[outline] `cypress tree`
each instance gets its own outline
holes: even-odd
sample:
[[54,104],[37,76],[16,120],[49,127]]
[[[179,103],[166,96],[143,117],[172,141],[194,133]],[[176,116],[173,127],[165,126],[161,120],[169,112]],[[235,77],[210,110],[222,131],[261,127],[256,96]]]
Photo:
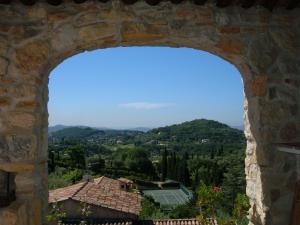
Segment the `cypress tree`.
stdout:
[[162,163],[161,170],[162,168],[161,175],[161,179],[163,182],[166,178],[167,176],[168,168],[167,170],[168,166],[167,158],[168,156],[166,148],[163,153],[162,159]]

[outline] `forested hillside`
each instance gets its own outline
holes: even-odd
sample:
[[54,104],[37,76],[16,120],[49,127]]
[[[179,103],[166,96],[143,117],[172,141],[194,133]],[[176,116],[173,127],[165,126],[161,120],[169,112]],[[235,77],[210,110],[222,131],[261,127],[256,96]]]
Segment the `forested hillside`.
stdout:
[[[222,190],[222,205],[224,212],[229,213],[233,210],[235,200],[239,194],[244,196],[245,192],[244,155],[246,144],[243,132],[216,121],[200,119],[175,125],[153,129],[147,132],[128,130],[102,130],[86,127],[69,127],[52,133],[49,137],[49,185],[50,189],[56,188],[80,181],[85,173],[97,176],[105,175],[113,178],[126,177],[140,183],[170,179],[178,181],[185,185],[197,194],[198,187],[202,185],[213,186]],[[191,205],[184,209],[186,213],[196,213],[196,205]],[[174,214],[177,219],[187,214]],[[188,214],[191,217],[197,215]]]

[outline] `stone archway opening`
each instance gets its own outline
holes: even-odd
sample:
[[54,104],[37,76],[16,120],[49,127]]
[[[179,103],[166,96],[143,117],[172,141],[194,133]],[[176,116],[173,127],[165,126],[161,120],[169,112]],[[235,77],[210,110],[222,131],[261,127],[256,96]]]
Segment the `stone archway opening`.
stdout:
[[[58,112],[66,111],[62,114],[69,114],[64,120],[70,123],[69,117],[73,117],[77,114],[76,107],[71,103],[68,107],[68,102],[72,102],[76,99],[77,111],[79,107],[85,111],[81,110],[80,117],[70,125],[87,125],[83,117],[91,118],[90,113],[91,108],[86,102],[91,102],[91,98],[94,104],[101,105],[103,110],[107,99],[111,99],[110,103],[115,105],[116,107],[120,107],[118,101],[116,104],[116,94],[110,96],[110,93],[114,93],[117,87],[120,88],[120,84],[126,86],[129,84],[123,81],[134,82],[133,88],[139,88],[139,85],[135,82],[137,82],[137,76],[129,76],[127,75],[127,79],[122,77],[124,75],[116,76],[112,75],[119,70],[112,68],[107,68],[106,64],[110,65],[112,60],[116,64],[120,65],[121,63],[119,62],[120,56],[129,55],[131,56],[129,60],[124,59],[125,63],[123,61],[120,72],[125,74],[125,78],[126,74],[130,73],[129,71],[137,73],[136,69],[136,64],[144,60],[145,69],[144,67],[140,79],[148,80],[147,81],[147,86],[145,82],[141,87],[150,90],[155,89],[155,86],[151,86],[148,82],[152,81],[144,75],[146,70],[147,72],[146,74],[153,74],[153,78],[155,73],[148,71],[152,67],[158,68],[157,74],[160,68],[164,72],[161,72],[161,79],[156,82],[163,82],[163,77],[168,77],[169,83],[158,84],[159,86],[164,85],[168,91],[174,85],[172,79],[177,79],[174,77],[170,77],[165,69],[173,65],[172,71],[180,70],[182,66],[183,67],[189,70],[189,68],[186,68],[186,64],[192,66],[197,64],[198,77],[202,77],[201,82],[205,83],[207,86],[211,86],[211,90],[201,94],[197,95],[198,99],[193,104],[201,104],[201,95],[217,95],[212,99],[221,98],[217,101],[212,100],[214,101],[210,104],[214,104],[214,111],[223,111],[224,113],[230,115],[227,111],[228,109],[221,106],[223,103],[227,101],[231,106],[232,103],[229,98],[226,101],[226,89],[228,90],[228,86],[221,81],[227,76],[227,82],[238,83],[235,87],[236,91],[236,95],[241,96],[240,99],[243,99],[243,94],[242,87],[243,85],[241,81],[239,72],[230,64],[228,62],[210,54],[206,53],[207,58],[198,56],[198,57],[191,55],[204,55],[204,52],[198,51],[200,50],[169,48],[142,48],[142,47],[137,48],[129,47],[124,48],[102,49],[98,51],[94,51],[85,53],[81,53],[72,57],[67,59],[63,63],[59,65],[51,72],[49,86],[49,101],[48,105],[49,117],[49,121],[52,125],[57,124],[62,124],[66,125],[66,122],[53,123],[53,118],[50,117],[56,114],[53,108],[56,104],[59,108]],[[117,120],[119,116],[126,117],[126,108],[123,108],[122,112],[123,114],[118,116],[114,113],[110,114],[114,116],[106,117],[104,113],[103,115],[106,120],[102,119],[100,124],[99,121],[93,121],[95,122],[89,126],[92,127],[103,127],[114,128],[110,125],[104,124],[112,119]],[[172,57],[173,60],[177,58],[176,62],[180,63],[182,65],[177,67],[172,63],[170,63],[170,59],[166,59],[164,62],[168,65],[165,67],[159,64],[159,60],[154,60],[150,61],[147,52],[149,52],[149,49],[152,50],[152,57],[159,57],[159,54],[170,55],[165,57]],[[213,68],[209,69],[216,72],[212,72],[207,69],[205,70],[206,76],[214,76],[219,75],[218,79],[215,81],[221,84],[219,86],[215,83],[211,82],[211,79],[204,79],[207,78],[203,76],[204,72],[200,69],[207,63],[211,62],[210,67],[215,67]],[[183,85],[183,89],[178,89],[184,96],[187,100],[189,95],[196,95],[192,90],[190,93],[184,95],[183,91],[184,92],[189,91],[184,89],[185,86],[189,86],[193,89],[196,88],[191,82],[189,82],[187,78],[185,85]],[[106,87],[109,91],[99,96],[94,88],[97,82],[97,90]],[[195,76],[193,72],[187,73],[176,77],[186,77],[194,80]],[[115,82],[113,84],[109,83],[103,86],[104,85],[100,83],[106,83],[109,76],[116,78]],[[223,90],[223,96],[216,94],[216,85]],[[55,189],[60,187],[55,187],[51,181],[54,181],[50,175],[48,180],[51,185],[49,189]],[[193,119],[197,119],[204,118],[208,119],[207,116],[200,116],[201,109],[198,113],[198,116]],[[126,99],[126,91],[122,89],[121,94],[123,100]],[[138,95],[139,91],[133,91],[137,96],[132,97],[135,95],[131,93],[129,98],[135,97],[139,99]],[[189,63],[183,63],[182,60],[190,55]],[[219,72],[223,69],[213,70],[218,66],[224,68],[227,72]],[[104,171],[104,175],[116,179],[120,177],[113,176],[113,174],[107,174],[106,175]],[[61,96],[65,101],[66,105],[62,105],[59,99]],[[238,101],[238,105],[242,112],[242,101]],[[61,89],[56,87],[61,87],[62,85],[64,88],[64,92],[61,92]],[[82,178],[78,178],[75,183],[82,181]],[[245,189],[243,184],[243,188],[239,187],[239,190],[242,189],[244,194]],[[58,138],[55,138],[55,143],[59,144]],[[242,113],[239,113],[240,120],[242,120]],[[68,186],[74,183],[67,183],[69,184],[64,184],[64,186]],[[90,86],[90,89],[85,89],[84,85],[85,86]],[[201,84],[198,84],[197,88],[201,89]],[[131,124],[132,127],[138,127],[138,125]],[[81,145],[85,143],[82,137]],[[68,149],[68,143],[63,147]],[[133,57],[133,52],[138,55],[135,57]],[[138,124],[141,126],[148,127],[144,124]],[[52,168],[51,175],[55,176]],[[86,68],[85,72],[82,72],[82,68]],[[139,51],[132,51],[133,49],[139,49]],[[167,95],[172,97],[172,92]],[[154,98],[151,94],[147,97]],[[244,168],[241,168],[242,173],[244,173]],[[79,86],[77,85],[80,79],[81,81]],[[63,152],[60,153],[60,159],[63,154]],[[235,163],[240,165],[241,160],[238,160],[239,163]],[[174,150],[168,149],[169,153]],[[101,110],[98,115],[101,117]],[[155,121],[153,116],[152,118],[152,122]],[[201,61],[201,59],[205,59],[205,62]],[[160,119],[164,122],[164,117]],[[160,97],[164,98],[163,93]],[[205,103],[204,105],[202,101],[202,106],[205,107]],[[97,111],[96,106],[93,110]],[[181,122],[188,121],[183,119]],[[213,63],[213,61],[217,61],[218,63]],[[67,84],[62,81],[68,81]],[[221,122],[220,118],[215,120],[217,120]],[[143,58],[143,60],[139,61],[140,58]],[[146,67],[149,63],[151,66]],[[155,49],[159,49],[160,53],[158,50],[154,51]],[[97,64],[93,63],[97,60]],[[230,70],[226,68],[230,66]],[[246,151],[244,147],[242,151]],[[118,124],[119,128],[122,125]],[[111,56],[114,54],[115,58]],[[127,87],[128,91],[131,89]],[[194,153],[189,152],[190,155]],[[219,183],[214,185],[221,185]],[[94,95],[99,97],[95,98]],[[167,53],[167,49],[170,51]],[[96,76],[99,79],[95,79]],[[153,110],[147,110],[151,112]],[[242,125],[242,122],[238,123]],[[228,151],[227,147],[225,151]],[[51,153],[51,159],[53,156]],[[189,54],[185,53],[188,51]],[[79,77],[85,78],[81,79]],[[61,93],[60,95],[56,93]],[[170,107],[173,109],[175,107]],[[66,141],[67,138],[63,140]],[[52,142],[50,140],[49,144]],[[181,156],[179,151],[179,156]],[[49,174],[51,172],[48,170]],[[181,51],[182,57],[180,54]],[[82,148],[89,149],[84,147]],[[88,158],[88,155],[85,156]],[[230,78],[232,77],[236,79]],[[122,81],[116,80],[118,79]],[[154,96],[158,96],[157,94]],[[69,147],[73,145],[71,144]],[[55,154],[57,155],[57,151]],[[194,59],[197,58],[198,60]],[[76,139],[79,140],[80,138]],[[58,175],[61,176],[62,174]]]
[[240,72],[244,83],[245,101],[245,132],[247,140],[246,160],[247,190],[251,205],[250,214],[250,224],[261,225],[284,225],[289,223],[291,214],[296,183],[300,178],[299,163],[299,155],[278,151],[278,142],[295,148],[295,142],[300,142],[300,131],[299,54],[300,48],[299,9],[288,11],[280,8],[271,12],[264,8],[258,6],[246,9],[234,4],[226,8],[219,8],[212,2],[197,7],[188,1],[174,6],[169,2],[163,2],[153,7],[139,1],[133,5],[126,5],[119,1],[103,3],[88,1],[82,4],[67,2],[55,7],[41,2],[27,8],[17,3],[0,6],[1,21],[3,25],[0,31],[0,135],[0,170],[16,173],[16,200],[10,206],[0,210],[0,224],[42,225],[47,205],[47,140],[48,114],[47,110],[48,94],[48,76],[50,71],[65,58],[83,51],[119,46],[154,46],[187,47],[207,51],[217,55],[234,64]]
[[[184,89],[179,88],[182,98],[190,101],[189,96],[197,94],[198,98],[196,103],[205,107],[203,99],[215,95],[207,108],[210,108],[211,114],[217,111],[225,110],[229,118],[229,111],[238,114],[237,124],[242,124],[242,115],[243,85],[239,73],[234,66],[226,61],[214,55],[194,49],[177,48],[137,47],[125,47],[121,48],[103,49],[78,54],[67,59],[56,67],[50,74],[48,111],[49,113],[49,121],[52,125],[61,124],[77,127],[81,125],[93,128],[113,128],[117,130],[126,124],[110,125],[108,123],[114,120],[124,122],[120,117],[128,111],[132,114],[136,113],[141,116],[147,114],[151,120],[152,128],[162,127],[196,119],[210,119],[217,120],[222,123],[220,119],[215,118],[217,115],[202,114],[200,109],[196,110],[196,106],[189,108],[198,112],[193,114],[194,117],[190,117],[180,118],[178,122],[171,122],[166,119],[177,113],[173,111],[179,108],[183,111],[188,112],[188,110],[184,110],[184,102],[173,102],[175,96],[171,89],[175,86],[175,75],[171,76],[168,68],[173,65],[172,72],[179,70],[176,77],[181,80],[186,76],[186,85],[178,85]],[[167,90],[168,94],[157,93],[153,95],[149,94],[146,99],[149,98],[153,100],[158,97],[162,102],[169,102],[170,106],[165,107],[170,110],[159,118],[164,125],[154,125],[158,122],[155,116],[155,110],[130,110],[119,103],[126,103],[126,97],[130,99],[143,100],[144,93],[140,89],[155,90],[157,86],[165,86]],[[226,102],[234,104],[229,100],[233,94],[225,93],[231,85],[227,85],[220,81],[227,77],[227,82],[232,81],[238,100],[233,101],[238,104],[233,111],[224,106]],[[51,184],[49,190],[65,186],[72,185],[74,181],[60,186],[55,186],[52,178],[58,179],[52,168],[52,173],[48,180]],[[112,63],[120,65],[120,56],[127,56],[131,55],[130,60],[125,60],[119,70],[105,64],[111,65]],[[65,142],[68,138],[59,141],[59,135],[51,141],[51,137],[49,140],[50,149],[55,149],[55,145]],[[133,88],[138,90],[133,91],[129,91],[131,86],[127,88],[130,93],[128,97],[124,88],[118,93],[119,86],[126,86],[131,83],[134,83]],[[111,103],[115,108],[107,118],[105,113],[101,113],[101,110],[105,112],[107,107],[111,107]],[[126,126],[137,127],[149,127],[149,124],[136,124],[127,122]],[[88,143],[84,144],[84,138],[77,137],[83,149],[87,150]],[[195,86],[188,79],[194,80],[197,76],[202,83]],[[200,90],[196,94],[196,88],[203,88],[206,86],[210,86],[206,92]],[[54,117],[56,113],[63,117],[58,119],[61,122],[54,122]],[[120,178],[108,173],[103,172],[100,174],[113,178]],[[97,113],[98,119],[90,120],[93,115],[91,111]],[[144,66],[142,70],[137,70],[137,63],[140,63]],[[170,59],[161,58],[158,54],[169,55]],[[238,188],[243,194],[245,191],[245,184]],[[149,61],[150,50],[152,57],[162,59]],[[209,76],[216,76],[215,83],[210,79],[205,79]],[[65,102],[69,101],[73,102],[67,106],[63,104],[60,98]],[[239,165],[242,163],[243,157],[242,157],[234,163]],[[139,85],[137,80],[146,80],[142,84],[142,89]],[[64,150],[73,144],[62,144]],[[85,173],[91,175],[92,171],[85,168]],[[214,92],[219,88],[222,89],[223,94]],[[229,154],[228,146],[225,144],[225,151]],[[185,57],[191,57],[188,62],[184,61]],[[108,81],[114,80],[108,77],[115,77],[113,84]],[[183,151],[178,153],[178,157],[183,156]],[[61,178],[62,174],[58,168],[57,172]],[[158,73],[161,75],[154,78],[154,73]],[[76,183],[82,181],[82,178],[77,178]],[[99,92],[103,87],[107,92]],[[152,74],[153,80],[146,77]],[[172,58],[175,63],[167,62]],[[209,64],[204,71],[202,67],[208,64]],[[86,102],[94,102],[94,105],[90,105]],[[245,145],[240,150],[245,152]],[[130,73],[137,73],[132,76],[127,75]],[[59,153],[61,159],[64,151]],[[174,66],[177,62],[182,66]],[[164,66],[158,62],[164,61]],[[219,69],[215,69],[219,66],[225,70]],[[117,114],[119,108],[122,114]],[[191,155],[197,152],[187,152]],[[241,173],[244,173],[244,168],[241,168]],[[132,57],[134,51],[137,56]],[[67,84],[63,83],[67,80],[70,80]],[[169,153],[174,152],[171,147]],[[235,119],[232,115],[229,120]],[[166,101],[160,99],[167,97]],[[62,87],[65,87],[64,92],[62,92]],[[56,112],[53,108],[57,105]],[[119,98],[116,102],[116,94]],[[86,158],[91,157],[87,153]],[[189,70],[191,73],[184,73]],[[83,86],[90,86],[87,89]],[[196,69],[191,69],[197,65]],[[140,76],[135,76],[140,72]],[[164,83],[164,79],[169,81]],[[189,92],[189,88],[194,90]],[[114,93],[111,97],[109,93]],[[73,118],[73,123],[69,123]],[[119,145],[114,145],[115,149]],[[148,115],[153,113],[152,117]],[[157,69],[151,70],[152,67]],[[103,81],[106,85],[101,84]],[[93,63],[97,60],[97,64]],[[187,68],[188,64],[191,68]],[[91,121],[95,121],[91,125]],[[126,78],[123,78],[123,73]],[[110,102],[109,106],[106,103]],[[74,122],[74,117],[77,118]],[[237,148],[237,153],[240,148]],[[118,126],[118,128],[111,126]]]

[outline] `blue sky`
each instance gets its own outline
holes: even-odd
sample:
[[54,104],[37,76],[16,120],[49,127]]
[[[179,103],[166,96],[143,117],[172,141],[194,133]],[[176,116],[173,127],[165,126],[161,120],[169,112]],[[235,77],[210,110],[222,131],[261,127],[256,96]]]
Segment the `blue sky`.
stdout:
[[103,49],[79,54],[67,59],[55,68],[51,73],[49,84],[49,125],[63,124],[68,125],[86,125],[96,127],[122,128],[143,127],[157,127],[201,118],[214,119],[234,126],[243,125],[243,86],[240,74],[234,66],[218,57],[203,51],[183,48],[149,47],[119,47],[121,48]]

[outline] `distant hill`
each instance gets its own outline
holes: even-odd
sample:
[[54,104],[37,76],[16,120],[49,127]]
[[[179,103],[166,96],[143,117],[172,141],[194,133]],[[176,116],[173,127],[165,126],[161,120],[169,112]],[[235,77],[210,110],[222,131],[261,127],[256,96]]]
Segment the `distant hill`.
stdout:
[[54,126],[49,126],[48,129],[49,134],[50,133],[58,131],[69,127],[70,126],[60,125],[56,125]]
[[203,119],[198,119],[191,121],[182,123],[153,129],[146,132],[146,129],[137,128],[125,130],[102,129],[80,126],[63,128],[65,127],[61,125],[54,127],[59,130],[49,132],[49,138],[54,140],[71,139],[83,139],[92,138],[99,141],[104,144],[120,143],[125,144],[145,144],[149,146],[154,145],[161,147],[166,146],[178,146],[175,148],[190,152],[203,151],[207,151],[213,148],[220,148],[216,146],[223,146],[224,150],[237,149],[244,149],[246,144],[246,143],[243,131],[238,129],[233,128],[227,125],[216,121]]
[[61,138],[67,139],[71,139],[69,138],[76,139],[88,138],[94,136],[105,138],[103,137],[109,138],[129,137],[128,136],[134,137],[136,135],[141,135],[145,132],[134,130],[115,130],[106,128],[102,129],[88,127],[82,126],[76,126],[72,127],[68,127],[57,130],[58,131],[49,132],[49,137],[59,139],[63,139]]
[[233,128],[244,131],[244,125],[240,125],[238,126],[230,126]]
[[131,128],[127,130],[137,131],[146,132],[147,132],[151,130],[151,128],[143,127],[137,127],[135,128]]
[[216,121],[203,119],[199,119],[187,122],[179,124],[153,129],[145,134],[155,140],[166,141],[178,142],[182,143],[201,142],[208,140],[215,143],[226,143],[230,144],[233,143],[237,144],[237,143],[241,144],[245,143],[245,139],[244,135],[242,131],[234,128],[232,128],[225,124]]
[[66,127],[68,128],[61,129],[57,131],[51,133],[51,137],[54,138],[60,138],[58,139],[65,138],[85,138],[94,135],[99,135],[104,134],[104,131],[87,127]]

